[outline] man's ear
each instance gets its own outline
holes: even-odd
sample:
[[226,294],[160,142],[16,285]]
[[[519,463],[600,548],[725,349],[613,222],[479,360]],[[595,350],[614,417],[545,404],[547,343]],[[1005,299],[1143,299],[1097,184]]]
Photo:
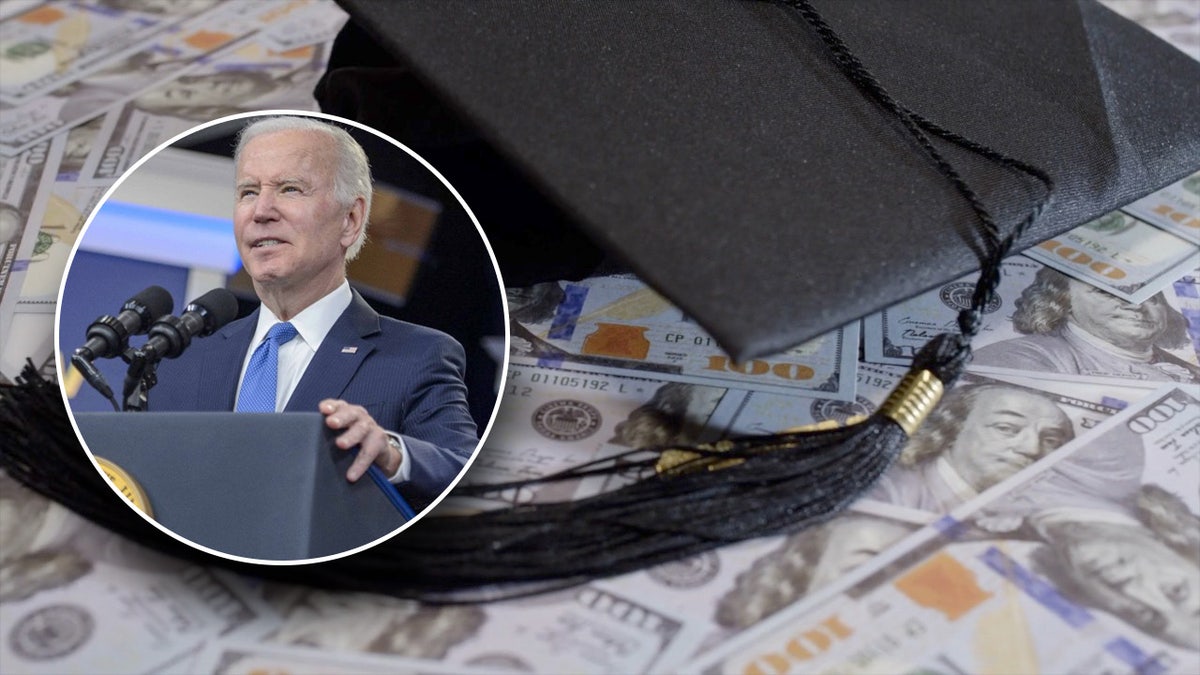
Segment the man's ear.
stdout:
[[340,241],[345,248],[349,248],[357,240],[364,225],[366,216],[365,207],[365,200],[361,197],[356,197],[350,208],[344,217]]

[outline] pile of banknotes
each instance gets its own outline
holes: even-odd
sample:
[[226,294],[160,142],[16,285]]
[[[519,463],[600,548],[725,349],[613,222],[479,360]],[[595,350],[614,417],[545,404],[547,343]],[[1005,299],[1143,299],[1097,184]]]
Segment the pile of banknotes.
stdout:
[[[1010,259],[975,346],[976,360],[881,481],[845,514],[798,534],[753,540],[635,573],[530,597],[482,604],[435,606],[385,596],[342,593],[271,583],[169,558],[117,537],[0,474],[0,662],[6,672],[434,673],[557,672],[1200,672],[1200,177],[1199,173]],[[329,0],[6,1],[0,4],[0,377],[12,379],[28,357],[55,378],[54,309],[67,258],[89,212],[121,173],[168,137],[224,114],[271,108],[316,109],[310,94],[346,15]],[[743,363],[733,361],[687,316],[634,276],[618,275],[510,289],[511,343],[502,407],[466,481],[484,483],[535,477],[636,447],[766,433],[815,422],[841,421],[876,410],[926,339],[952,328],[975,283],[967,276],[780,354]],[[1200,59],[1200,17],[1192,1],[1114,2],[1110,4]],[[451,497],[442,507],[463,511],[514,503],[576,499],[615,487],[621,476],[540,485],[487,498]]]

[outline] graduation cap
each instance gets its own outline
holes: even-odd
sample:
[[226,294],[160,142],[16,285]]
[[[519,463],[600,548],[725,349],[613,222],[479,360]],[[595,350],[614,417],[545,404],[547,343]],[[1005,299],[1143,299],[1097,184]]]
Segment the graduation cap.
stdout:
[[[792,531],[824,519],[850,503],[888,467],[916,425],[965,366],[980,310],[994,290],[1002,257],[1099,216],[1198,169],[1200,155],[1200,64],[1095,2],[930,1],[918,3],[697,0],[621,3],[338,0],[351,14],[316,93],[325,111],[358,120],[416,148],[457,187],[488,233],[509,286],[581,276],[618,260],[695,318],[737,359],[779,351],[981,267],[972,308],[960,315],[960,332],[934,338],[881,410],[860,424],[722,441],[698,447],[641,449],[541,481],[642,467],[658,471],[645,481],[576,502],[524,506],[472,516],[421,521],[392,541],[355,556],[304,568],[271,568],[267,573],[324,585],[432,599],[505,595],[627,571],[753,536]],[[101,513],[93,517],[159,547],[172,547],[140,521]]]
[[[821,37],[789,3],[736,0],[671,0],[647,3],[417,1],[339,0],[351,15],[316,94],[324,110],[371,125],[424,153],[465,197],[490,237],[509,286],[587,275],[609,253],[694,318],[738,360],[775,353],[978,269],[982,247],[975,211],[891,114],[844,74]],[[1018,251],[1118,208],[1195,170],[1200,161],[1200,63],[1096,2],[814,0],[815,9],[893,99],[933,124],[1045,172],[1055,185],[1051,202],[1014,247]],[[1011,231],[1044,195],[1019,172],[934,135],[933,141],[991,212],[1001,232]]]

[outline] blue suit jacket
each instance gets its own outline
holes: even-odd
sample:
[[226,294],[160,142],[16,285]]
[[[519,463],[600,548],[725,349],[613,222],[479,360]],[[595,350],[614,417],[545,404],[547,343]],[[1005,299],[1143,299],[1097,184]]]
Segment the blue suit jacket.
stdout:
[[[441,493],[466,463],[478,443],[476,426],[470,414],[464,381],[465,355],[462,346],[448,335],[435,330],[380,316],[355,291],[350,305],[337,320],[309,364],[284,411],[316,412],[319,401],[333,397],[363,406],[381,426],[403,437],[412,462],[409,481],[399,486],[418,510]],[[158,368],[158,384],[149,394],[150,411],[233,411],[241,364],[250,346],[260,309],[249,316],[232,322],[209,337],[194,339],[188,350],[177,359],[163,361]]]

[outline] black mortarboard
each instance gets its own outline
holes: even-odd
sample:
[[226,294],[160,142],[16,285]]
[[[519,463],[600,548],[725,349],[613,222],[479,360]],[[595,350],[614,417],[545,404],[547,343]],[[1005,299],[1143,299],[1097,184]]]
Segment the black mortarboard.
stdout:
[[[979,268],[980,248],[974,211],[891,115],[840,73],[821,40],[786,3],[722,0],[651,2],[519,2],[338,0],[352,14],[317,93],[323,108],[388,132],[426,155],[459,188],[492,239],[509,285],[585,274],[599,261],[588,240],[616,256],[701,323],[736,357],[775,352]],[[1019,250],[1125,204],[1200,167],[1200,63],[1095,2],[823,0],[815,7],[895,99],[938,126],[1045,171],[1057,184],[1048,208],[1016,245]],[[1005,231],[1027,215],[1044,190],[1019,173],[936,140]]]

